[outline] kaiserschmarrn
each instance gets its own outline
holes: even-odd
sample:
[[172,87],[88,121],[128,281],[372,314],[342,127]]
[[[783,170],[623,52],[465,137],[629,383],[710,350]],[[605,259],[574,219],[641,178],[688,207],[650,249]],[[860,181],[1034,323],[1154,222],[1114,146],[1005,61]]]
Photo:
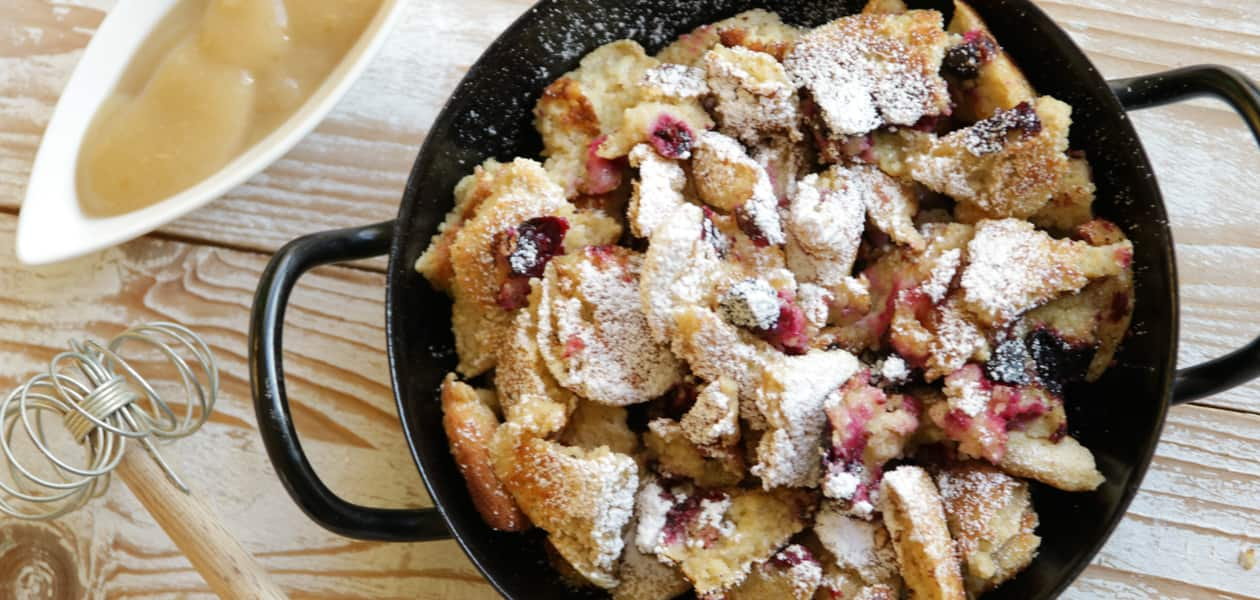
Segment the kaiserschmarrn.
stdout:
[[1034,89],[973,9],[958,0],[950,23],[936,10],[910,10],[899,0],[873,0],[863,12],[806,30],[759,9],[696,29],[653,55],[631,39],[604,45],[543,91],[534,111],[543,156],[484,163],[454,189],[454,207],[416,267],[436,288],[450,295],[458,365],[442,386],[445,431],[476,508],[495,530],[544,530],[547,557],[572,585],[600,587],[619,600],[666,600],[693,590],[701,598],[885,599],[977,597],[1015,576],[1035,560],[1041,539],[1029,482],[1075,492],[1095,490],[1104,480],[1089,450],[1072,436],[1063,402],[1072,384],[1102,377],[1124,339],[1134,307],[1132,245],[1118,226],[1096,217],[1090,158],[1068,146],[1073,107]]

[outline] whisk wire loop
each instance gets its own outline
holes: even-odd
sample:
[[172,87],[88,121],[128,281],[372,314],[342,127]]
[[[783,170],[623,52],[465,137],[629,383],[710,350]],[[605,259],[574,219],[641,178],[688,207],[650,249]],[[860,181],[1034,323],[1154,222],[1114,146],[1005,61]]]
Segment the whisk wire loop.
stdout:
[[[108,490],[110,475],[123,459],[128,440],[137,440],[178,488],[188,489],[159,451],[155,441],[184,438],[201,428],[213,409],[220,385],[216,361],[204,339],[182,325],[161,322],[136,326],[121,333],[105,345],[90,341],[70,341],[69,351],[58,354],[49,363],[48,371],[32,378],[0,400],[0,453],[7,464],[8,482],[0,476],[0,512],[26,521],[52,519],[72,511]],[[183,410],[178,410],[138,368],[140,356],[129,351],[133,348],[155,353],[174,370],[183,388]],[[58,421],[67,437],[79,446],[81,454],[76,460],[54,449],[50,430]],[[23,438],[32,451],[21,454],[14,444]]]

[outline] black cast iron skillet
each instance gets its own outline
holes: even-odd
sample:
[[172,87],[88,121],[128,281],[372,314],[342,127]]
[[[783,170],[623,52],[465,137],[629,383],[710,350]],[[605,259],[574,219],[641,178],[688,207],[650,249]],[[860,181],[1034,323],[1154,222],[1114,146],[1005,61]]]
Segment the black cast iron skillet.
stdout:
[[[498,534],[485,526],[474,509],[447,447],[436,389],[454,364],[447,298],[431,288],[412,268],[451,205],[455,182],[488,157],[536,156],[542,145],[532,127],[531,109],[541,89],[597,46],[624,37],[636,39],[651,51],[690,29],[755,7],[775,10],[789,23],[812,26],[860,10],[861,1],[813,0],[544,0],[527,12],[494,43],[468,73],[434,123],[414,165],[395,221],[302,237],[279,251],[262,277],[251,322],[251,378],[260,430],[272,461],[291,496],[314,521],[339,534],[359,539],[415,541],[454,537],[493,586],[510,598],[587,597],[562,585],[544,560],[540,534]],[[1121,225],[1135,245],[1137,299],[1134,329],[1113,367],[1099,383],[1068,390],[1071,432],[1092,450],[1107,481],[1097,492],[1076,495],[1034,485],[1043,543],[1033,566],[986,598],[1053,598],[1089,563],[1122,517],[1150,462],[1168,407],[1223,391],[1260,375],[1260,339],[1216,361],[1175,371],[1178,337],[1178,297],[1173,245],[1159,188],[1125,111],[1208,95],[1227,101],[1242,114],[1260,142],[1260,88],[1228,68],[1204,66],[1112,82],[1105,81],[1066,34],[1028,0],[973,0],[973,4],[1038,89],[1073,105],[1072,148],[1086,151],[1095,170],[1100,215]],[[386,254],[390,256],[386,295],[388,347],[393,386],[404,432],[436,508],[399,510],[362,507],[342,500],[321,482],[305,456],[291,420],[280,361],[283,317],[291,288],[303,273],[320,265]],[[911,5],[953,13],[949,1],[925,0]]]

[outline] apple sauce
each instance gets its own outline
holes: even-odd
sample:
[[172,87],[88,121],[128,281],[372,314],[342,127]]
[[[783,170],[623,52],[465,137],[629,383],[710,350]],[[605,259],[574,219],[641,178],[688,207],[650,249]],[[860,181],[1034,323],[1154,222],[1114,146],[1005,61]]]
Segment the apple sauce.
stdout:
[[182,0],[145,41],[112,94],[97,113],[81,150],[77,167],[77,184],[82,208],[89,216],[108,217],[143,208],[184,190],[209,177],[281,125],[310,98],[361,35],[380,7],[381,0]]

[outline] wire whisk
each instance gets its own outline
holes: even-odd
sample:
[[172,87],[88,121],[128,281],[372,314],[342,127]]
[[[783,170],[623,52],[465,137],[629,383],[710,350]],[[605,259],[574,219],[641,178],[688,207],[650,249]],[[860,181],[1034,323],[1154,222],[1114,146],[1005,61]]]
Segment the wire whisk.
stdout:
[[[212,412],[219,389],[219,376],[216,361],[204,340],[186,327],[173,323],[160,322],[135,326],[114,337],[106,346],[92,341],[70,341],[70,350],[52,358],[47,373],[38,375],[11,392],[0,404],[0,447],[9,470],[9,482],[0,476],[0,512],[25,520],[49,520],[73,511],[108,490],[110,475],[122,461],[128,441],[138,441],[179,489],[188,493],[188,488],[160,453],[154,441],[183,438],[197,431]],[[176,370],[183,385],[183,402],[172,402],[135,368],[140,359],[134,351],[155,351]],[[74,446],[66,443],[57,444],[49,435],[58,425],[77,445],[80,456],[73,457],[53,446]],[[21,441],[31,448],[24,462],[16,448]]]

